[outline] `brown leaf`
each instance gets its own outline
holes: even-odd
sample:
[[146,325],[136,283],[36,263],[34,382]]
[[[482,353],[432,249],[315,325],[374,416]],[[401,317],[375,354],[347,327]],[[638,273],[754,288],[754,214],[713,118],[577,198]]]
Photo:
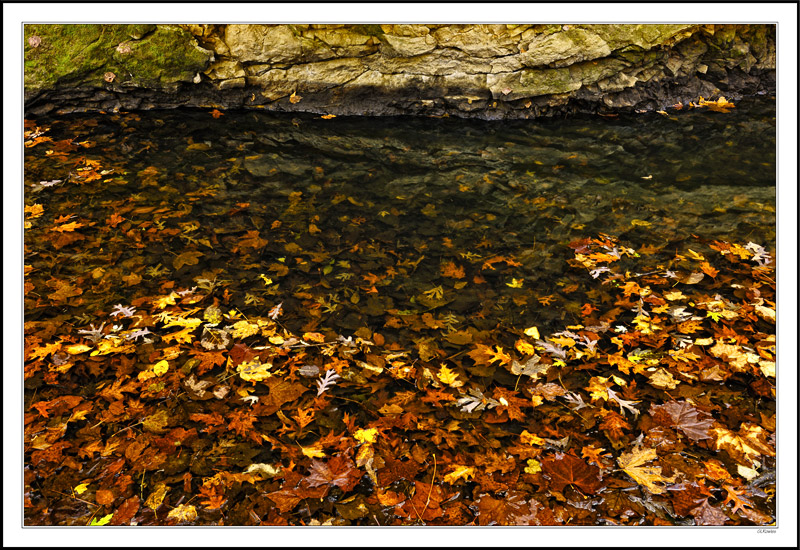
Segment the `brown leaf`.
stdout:
[[276,504],[281,512],[282,513],[286,513],[292,510],[302,499],[301,497],[297,495],[295,491],[283,489],[281,490],[272,492],[264,495]]
[[179,255],[173,259],[173,267],[177,270],[186,265],[196,265],[199,263],[199,259],[203,254],[198,251],[186,251]]
[[332,457],[327,463],[316,460],[312,460],[309,474],[305,479],[304,484],[310,487],[317,487],[323,485],[328,485],[337,486],[345,492],[351,491],[358,483],[363,473],[355,467],[354,463],[346,456],[340,456]]
[[122,505],[115,511],[110,522],[111,525],[128,525],[140,508],[140,499],[138,495],[133,495],[133,496],[124,501]]
[[419,481],[415,481],[415,491],[413,497],[405,501],[402,506],[395,508],[395,514],[404,517],[429,521],[441,517],[443,514],[440,503],[444,497],[444,492],[440,485],[433,485]]
[[707,418],[701,419],[699,416],[700,411],[686,401],[671,401],[663,405],[651,405],[649,412],[653,417],[655,422],[662,425],[669,426],[679,429],[688,437],[694,441],[698,441],[711,438],[709,431],[713,423],[713,419]]
[[269,386],[270,392],[268,396],[261,398],[258,410],[258,415],[268,415],[277,412],[284,404],[295,400],[303,394],[308,388],[301,384],[292,382],[283,378],[273,377],[263,381]]
[[509,491],[504,498],[497,499],[485,494],[475,501],[478,508],[478,523],[483,526],[494,525],[518,526],[523,525],[542,525],[537,516],[538,509],[543,506],[534,500],[528,501],[524,498],[523,494],[515,491]]
[[695,523],[698,525],[724,525],[729,519],[727,515],[717,507],[712,506],[708,503],[708,499],[704,499],[700,505],[691,512],[695,519]]
[[544,472],[550,477],[553,489],[557,491],[562,491],[566,485],[574,485],[585,493],[592,494],[596,493],[601,487],[600,469],[587,463],[573,454],[556,453],[554,457],[549,457],[540,461]]
[[388,455],[383,458],[385,466],[377,471],[377,474],[380,485],[383,487],[387,486],[396,481],[403,479],[413,481],[415,476],[420,470],[420,465],[413,460],[403,461]]
[[112,503],[115,499],[113,492],[108,490],[98,490],[95,495],[95,499],[98,505],[108,505]]

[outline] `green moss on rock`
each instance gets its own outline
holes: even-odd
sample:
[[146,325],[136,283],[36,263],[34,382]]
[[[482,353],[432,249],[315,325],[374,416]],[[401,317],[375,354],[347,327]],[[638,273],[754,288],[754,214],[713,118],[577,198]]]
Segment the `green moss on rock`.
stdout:
[[[206,69],[212,53],[198,47],[193,36],[179,27],[147,25],[117,25],[59,24],[55,25],[25,25],[25,92],[29,93],[62,85],[101,87],[107,85],[102,76],[109,71],[115,74],[114,85],[165,88],[182,81],[190,81],[196,73]],[[27,40],[36,35],[42,40],[37,47],[32,47]]]

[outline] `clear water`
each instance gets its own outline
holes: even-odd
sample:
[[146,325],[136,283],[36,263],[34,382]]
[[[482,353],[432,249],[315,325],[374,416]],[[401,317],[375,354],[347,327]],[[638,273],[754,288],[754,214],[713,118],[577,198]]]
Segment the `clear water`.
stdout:
[[[208,112],[182,111],[77,116],[34,122],[57,141],[91,142],[62,158],[47,154],[48,143],[26,149],[25,204],[41,203],[46,211],[27,238],[33,254],[25,260],[42,276],[54,265],[62,275],[78,276],[99,267],[106,269],[103,288],[94,298],[100,309],[151,292],[170,277],[185,285],[198,278],[227,280],[252,296],[242,311],[267,308],[286,298],[287,322],[296,329],[309,322],[295,293],[312,294],[328,311],[313,323],[339,331],[380,326],[386,310],[451,314],[462,320],[473,316],[529,324],[564,323],[570,299],[559,292],[572,282],[565,263],[568,241],[601,233],[615,235],[635,248],[646,243],[674,252],[689,235],[775,246],[775,101],[764,98],[742,102],[728,114],[697,110],[614,118],[590,117],[559,120],[499,122],[408,118],[369,119],[279,115],[257,112],[227,113],[215,119]],[[150,220],[156,228],[179,230],[176,236],[155,239],[145,228],[134,246],[108,243],[100,254],[71,245],[57,250],[36,244],[36,231],[59,216],[76,216],[97,232],[116,211],[134,225]],[[453,289],[454,279],[442,278],[442,266],[451,261],[466,268],[464,281],[481,274],[490,284]],[[82,181],[75,158],[92,159],[110,173],[90,182]],[[530,297],[554,296],[555,308],[531,307],[508,282],[520,279]],[[365,293],[369,274],[382,275],[389,267],[398,273],[376,293]],[[173,259],[189,246],[203,253],[198,263],[174,270]],[[513,256],[519,267],[498,263],[496,269],[475,269],[492,256]],[[426,303],[420,294],[444,283],[444,299]],[[257,234],[267,244],[235,250],[240,239]],[[260,274],[280,280],[280,286],[265,289]],[[124,284],[122,277],[135,273],[143,277],[137,285]],[[275,278],[275,263],[285,264],[289,272]],[[44,188],[38,183],[58,179],[65,182]],[[155,276],[145,270],[161,265]]]

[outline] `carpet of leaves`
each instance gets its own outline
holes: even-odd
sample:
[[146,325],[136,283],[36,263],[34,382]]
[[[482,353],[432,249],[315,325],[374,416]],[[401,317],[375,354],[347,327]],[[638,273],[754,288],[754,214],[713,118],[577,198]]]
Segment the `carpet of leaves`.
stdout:
[[[181,285],[178,279],[164,283],[159,291],[93,314],[106,321],[66,333],[51,319],[25,321],[25,524],[34,525],[767,525],[775,520],[775,261],[760,245],[697,240],[665,263],[650,262],[651,248],[632,249],[611,236],[600,235],[571,242],[570,265],[588,296],[580,321],[548,335],[525,325],[507,330],[503,340],[492,332],[468,327],[457,331],[433,314],[386,314],[386,326],[423,325],[440,334],[414,349],[388,342],[379,331],[364,327],[347,336],[324,329],[292,332],[281,321],[286,312],[278,296],[265,316],[247,316],[231,305],[238,296],[223,284]],[[81,285],[54,278],[46,290],[26,282],[26,292],[44,304],[78,304]],[[64,219],[54,222],[52,239],[67,247],[83,222]],[[189,252],[175,258],[175,270],[198,259]],[[41,213],[34,205],[25,211],[33,224]],[[460,265],[442,267],[458,277]]]

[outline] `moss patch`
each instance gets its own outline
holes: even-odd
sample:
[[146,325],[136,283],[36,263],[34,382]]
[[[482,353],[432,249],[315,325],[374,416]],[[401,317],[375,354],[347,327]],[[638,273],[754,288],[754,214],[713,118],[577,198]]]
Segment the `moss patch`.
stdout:
[[[191,34],[179,27],[147,25],[92,25],[84,24],[60,25],[25,25],[25,92],[32,92],[61,85],[102,87],[107,85],[102,76],[108,71],[117,75],[113,84],[127,86],[167,87],[177,82],[191,80],[194,75],[207,67],[211,54],[197,46]],[[27,40],[36,35],[42,40],[37,47],[32,47]]]

